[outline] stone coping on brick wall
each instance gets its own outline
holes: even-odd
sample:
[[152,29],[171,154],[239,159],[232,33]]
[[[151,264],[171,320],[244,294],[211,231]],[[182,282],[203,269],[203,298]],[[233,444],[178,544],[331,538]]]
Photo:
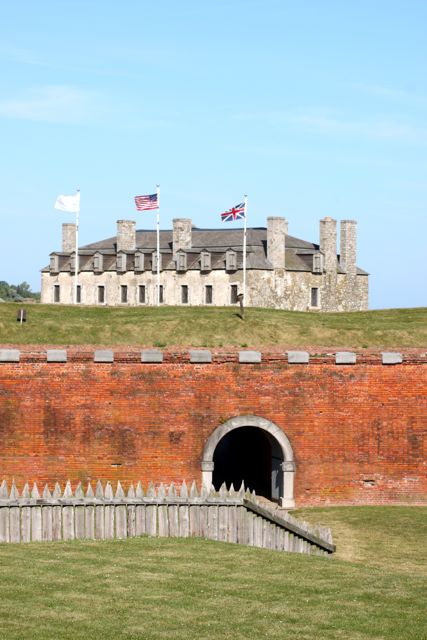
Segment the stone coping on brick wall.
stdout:
[[105,366],[117,364],[156,364],[169,363],[190,364],[196,366],[209,366],[216,364],[232,363],[256,366],[273,362],[293,366],[316,364],[328,364],[336,366],[350,367],[359,364],[381,364],[385,366],[412,364],[427,364],[427,352],[422,351],[405,353],[394,351],[367,352],[363,351],[315,351],[289,350],[260,351],[235,349],[225,350],[221,349],[215,350],[191,348],[187,349],[131,348],[127,349],[117,348],[100,349],[85,347],[60,347],[56,348],[15,346],[12,348],[0,347],[0,365],[4,364],[47,363],[55,365],[83,362],[91,362]]

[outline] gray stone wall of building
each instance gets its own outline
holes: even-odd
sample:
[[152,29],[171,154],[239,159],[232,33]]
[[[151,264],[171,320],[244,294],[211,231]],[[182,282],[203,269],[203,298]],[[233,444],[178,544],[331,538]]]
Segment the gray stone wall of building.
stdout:
[[76,223],[62,223],[62,251],[68,253],[75,252],[76,228]]
[[[314,269],[313,256],[318,255],[317,246],[287,236],[287,223],[284,218],[270,217],[265,233],[267,261],[261,247],[263,266],[248,268],[246,275],[247,285],[245,306],[265,307],[303,311],[355,311],[368,309],[368,274],[356,268],[355,260],[356,244],[356,222],[344,220],[341,227],[341,245],[344,249],[344,264],[348,272],[343,274],[343,264],[338,263],[336,251],[336,221],[326,217],[320,224],[320,249],[324,256],[323,266]],[[122,251],[128,254],[134,252],[136,243],[135,221],[118,220],[117,225],[117,246],[113,263],[111,257],[112,246],[105,250],[105,256],[96,244],[91,260],[82,261],[78,280],[81,305],[133,306],[156,305],[157,276],[151,262],[150,247],[144,249],[144,263],[129,256],[124,260],[117,260],[117,254]],[[236,270],[226,270],[226,236],[224,236],[223,266],[218,268],[218,257],[215,268],[203,267],[202,256],[204,249],[200,248],[199,260],[195,262],[194,248],[185,258],[184,266],[172,263],[170,249],[163,253],[160,282],[163,292],[163,305],[226,306],[234,303],[235,294],[242,291],[243,277],[240,259]],[[74,280],[72,258],[52,253],[51,268],[42,271],[41,302],[46,303],[73,304]],[[175,259],[177,251],[187,252],[192,246],[191,219],[175,219],[171,237]],[[63,225],[63,253],[71,254],[74,249],[75,225]],[[289,240],[290,264],[285,266],[285,242]],[[192,267],[187,269],[187,259],[190,255]],[[99,265],[96,259],[98,254],[103,260]],[[216,234],[214,248],[219,241]],[[255,256],[253,247],[249,255]],[[87,246],[82,255],[87,255]],[[135,253],[142,253],[140,247]]]
[[[354,280],[350,289],[347,278],[343,273],[336,276],[335,308],[329,309],[328,274],[314,274],[306,272],[286,272],[280,269],[267,271],[261,270],[247,272],[247,307],[264,307],[302,311],[351,311],[366,310],[368,306],[368,276],[358,276]],[[230,274],[223,271],[218,270],[205,274],[195,271],[180,273],[172,271],[161,271],[160,276],[160,283],[163,288],[164,305],[201,306],[206,305],[206,286],[212,287],[212,306],[227,306],[231,304],[231,287],[236,284],[239,292],[242,287],[242,270]],[[79,277],[82,304],[98,305],[98,287],[103,285],[105,292],[104,306],[148,306],[156,304],[156,293],[157,279],[156,274],[149,271],[141,273],[127,272],[119,274],[111,271],[98,274],[90,272],[82,272]],[[42,276],[42,303],[54,303],[54,285],[60,285],[60,302],[64,304],[73,304],[73,274],[69,273],[50,274],[45,272]],[[145,286],[145,301],[142,305],[139,301],[139,286]],[[188,287],[188,303],[182,303],[182,286]],[[318,289],[318,305],[312,306],[312,289]],[[121,302],[121,286],[127,286],[127,302]]]
[[176,259],[176,255],[179,250],[183,250],[190,249],[192,245],[192,223],[191,219],[177,218],[173,220],[173,259]]
[[336,271],[337,259],[337,240],[336,221],[330,217],[326,217],[320,221],[320,249],[324,255],[324,267],[327,272]]
[[336,298],[337,276],[337,240],[336,221],[330,217],[326,217],[320,221],[320,249],[324,255],[324,280],[321,293],[321,306],[324,311],[332,311],[336,310],[337,304]]
[[288,232],[288,224],[286,219],[282,217],[267,217],[267,257],[273,267],[281,269],[285,268],[285,252],[286,236]]
[[117,220],[117,251],[135,251],[135,245],[136,233],[135,229],[136,225],[135,221],[125,220]]
[[354,220],[342,220],[340,224],[340,266],[343,271],[350,275],[356,275],[356,263],[357,241],[357,222]]

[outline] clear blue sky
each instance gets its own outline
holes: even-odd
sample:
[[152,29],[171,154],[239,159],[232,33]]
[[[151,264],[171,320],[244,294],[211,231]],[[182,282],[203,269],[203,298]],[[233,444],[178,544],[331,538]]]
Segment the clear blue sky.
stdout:
[[325,216],[358,220],[358,265],[371,272],[371,308],[427,306],[427,1],[421,0],[168,0],[87,1],[5,0],[1,2],[0,45],[0,151],[2,246],[0,264],[0,279],[16,284],[26,279],[35,291],[40,289],[40,269],[48,263],[49,252],[61,248],[61,223],[74,218],[52,209],[56,196],[81,188],[81,245],[115,235],[116,219],[137,219],[137,228],[154,228],[154,214],[134,212],[133,195],[153,192],[158,181],[161,186],[161,227],[169,228],[173,217],[191,217],[195,226],[220,227],[219,213],[249,195],[248,226],[264,226],[268,214],[288,217],[290,234],[318,243],[318,221]]

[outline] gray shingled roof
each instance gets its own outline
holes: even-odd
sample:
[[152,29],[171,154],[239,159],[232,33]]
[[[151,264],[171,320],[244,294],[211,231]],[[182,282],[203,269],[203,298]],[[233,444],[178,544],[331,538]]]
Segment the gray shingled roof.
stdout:
[[[199,229],[193,226],[192,233],[192,249],[197,250],[206,249],[212,251],[230,248],[242,249],[243,239],[243,228],[223,229]],[[156,251],[156,230],[136,230],[136,249]],[[265,246],[267,241],[267,229],[263,227],[247,229],[247,246]],[[289,248],[318,250],[318,245],[287,235],[285,244]],[[110,238],[86,245],[81,249],[101,250],[114,249],[117,242],[117,235]],[[160,249],[172,249],[172,230],[160,230]]]
[[[211,266],[213,270],[225,268],[225,254],[228,249],[234,249],[237,253],[237,267],[242,269],[243,228],[200,229],[193,226],[192,231],[192,248],[187,251],[187,269],[199,269],[200,251],[205,249],[211,253]],[[99,251],[103,256],[103,271],[116,271],[116,255],[117,235],[103,240],[83,246],[79,250],[79,267],[81,271],[92,270],[93,258],[94,253]],[[287,235],[285,257],[286,269],[290,271],[312,271],[312,255],[319,250],[319,245],[312,243]],[[263,227],[247,229],[247,269],[271,270],[272,266],[267,257],[267,229]],[[157,239],[155,230],[136,230],[136,249],[142,251],[145,255],[145,269],[149,271],[152,267],[152,254],[156,249]],[[172,259],[172,242],[173,234],[172,230],[160,230],[160,250],[162,254],[162,270],[175,270],[176,266]],[[59,271],[70,271],[70,256],[61,252],[55,252],[59,257]],[[133,270],[134,264],[133,252],[128,252],[127,259],[127,270]],[[364,270],[358,268],[357,273],[361,275],[368,275]],[[338,273],[342,272],[337,257],[337,265]],[[49,271],[48,266],[42,271]]]

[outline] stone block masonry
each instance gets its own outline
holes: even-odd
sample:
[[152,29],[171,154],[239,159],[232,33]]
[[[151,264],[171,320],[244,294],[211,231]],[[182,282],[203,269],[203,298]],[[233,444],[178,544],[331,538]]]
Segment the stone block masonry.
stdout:
[[20,488],[26,482],[50,483],[110,481],[156,483],[201,482],[203,452],[207,441],[218,427],[233,418],[246,415],[257,416],[278,426],[289,441],[295,456],[295,505],[427,503],[427,354],[390,356],[357,354],[352,363],[338,364],[335,352],[327,355],[310,354],[305,363],[288,361],[288,353],[263,353],[251,362],[239,363],[239,351],[212,352],[210,360],[196,362],[189,352],[155,351],[155,358],[147,357],[140,350],[114,351],[109,358],[96,361],[94,350],[78,348],[64,350],[57,362],[48,355],[49,348],[0,349],[0,479],[14,480]]

